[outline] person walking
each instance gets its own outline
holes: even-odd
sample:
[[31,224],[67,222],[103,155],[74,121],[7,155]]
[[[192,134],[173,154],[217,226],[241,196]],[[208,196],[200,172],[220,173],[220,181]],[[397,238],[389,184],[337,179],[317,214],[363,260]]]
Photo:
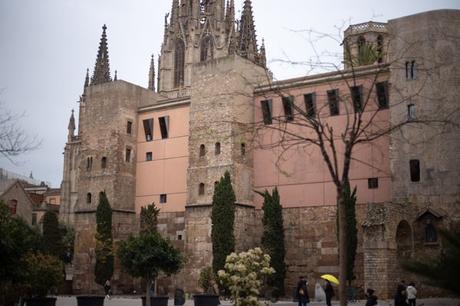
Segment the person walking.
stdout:
[[300,275],[299,280],[297,286],[296,293],[297,291],[298,305],[301,306],[305,306],[310,302],[307,287],[307,282],[302,275],[301,277]]
[[397,287],[397,289],[396,293],[394,297],[394,306],[408,306],[407,302],[406,301],[407,297],[406,290],[405,286],[401,284],[400,283]]
[[326,285],[324,291],[325,291],[326,299],[326,304],[327,306],[331,306],[331,300],[334,295],[335,295],[334,290],[329,280],[326,280]]
[[377,296],[374,295],[374,290],[370,288],[368,288],[366,292],[366,296],[367,298],[365,306],[373,306],[378,305],[378,300]]
[[104,289],[106,297],[109,299],[110,299],[111,289],[111,283],[109,279],[107,279],[104,285]]
[[416,306],[416,299],[417,291],[415,287],[415,283],[414,282],[410,282],[406,289],[408,302],[409,306]]

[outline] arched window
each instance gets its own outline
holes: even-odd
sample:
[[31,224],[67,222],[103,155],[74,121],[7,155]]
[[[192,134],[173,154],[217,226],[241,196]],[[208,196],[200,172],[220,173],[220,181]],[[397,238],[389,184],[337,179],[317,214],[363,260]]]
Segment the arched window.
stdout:
[[378,63],[382,63],[383,61],[383,37],[382,35],[378,35],[377,40],[377,47]]
[[358,48],[358,52],[360,55],[363,51],[363,47],[365,46],[366,42],[365,38],[363,36],[359,36],[357,42]]
[[220,142],[217,142],[215,145],[215,155],[219,155],[221,152],[221,146]]
[[199,155],[200,157],[204,157],[206,153],[205,145],[203,144],[201,144],[200,147]]
[[184,42],[180,39],[177,39],[175,45],[175,64],[174,81],[175,87],[179,87],[184,85],[184,79],[185,57],[185,46]]
[[205,187],[204,183],[200,183],[199,186],[199,195],[204,195],[205,191]]
[[437,237],[437,232],[435,226],[430,222],[426,225],[425,230],[425,242],[429,243],[433,243],[437,242],[438,238]]
[[404,220],[399,223],[399,224],[397,228],[396,235],[396,241],[398,258],[401,259],[407,258],[411,256],[412,248],[412,230],[408,222]]
[[86,198],[87,205],[88,204],[90,204],[92,200],[92,196],[91,193],[87,193]]
[[101,162],[101,168],[104,169],[107,167],[107,157],[103,156],[105,157],[102,157]]
[[213,43],[212,39],[210,35],[206,35],[202,40],[201,42],[201,46],[200,61],[204,61],[208,60],[213,59],[214,52]]

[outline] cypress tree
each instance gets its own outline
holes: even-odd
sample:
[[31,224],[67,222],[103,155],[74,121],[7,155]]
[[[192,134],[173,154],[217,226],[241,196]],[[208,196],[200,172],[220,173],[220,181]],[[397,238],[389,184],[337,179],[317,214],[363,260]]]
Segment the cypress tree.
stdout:
[[112,225],[112,210],[106,196],[105,192],[101,192],[99,198],[99,202],[97,207],[96,216],[97,227],[96,234],[96,254],[95,277],[96,284],[104,285],[105,281],[112,278],[113,272],[114,259],[113,250]]
[[213,259],[212,266],[214,273],[224,268],[226,256],[233,252],[235,248],[234,228],[235,210],[235,204],[236,198],[231,183],[230,174],[227,170],[224,175],[215,187],[213,198],[211,220],[212,218],[212,230],[211,235],[212,241]]
[[344,202],[346,209],[346,214],[347,224],[346,222],[347,230],[347,280],[350,285],[355,278],[354,271],[357,246],[356,209],[355,211],[356,201],[356,186],[352,193],[349,184],[346,184],[344,190]]
[[60,257],[63,252],[63,247],[61,234],[59,226],[58,218],[56,213],[48,211],[44,214],[43,221],[43,248],[44,252],[48,254],[56,257]]
[[283,296],[285,292],[284,282],[286,270],[284,259],[285,257],[284,232],[282,209],[279,194],[276,187],[271,194],[266,190],[264,193],[258,193],[264,197],[263,208],[264,215],[262,220],[264,228],[262,239],[262,246],[265,252],[269,254],[271,258],[270,266],[275,269],[275,273],[271,278],[270,283],[274,288],[273,295],[276,297]]

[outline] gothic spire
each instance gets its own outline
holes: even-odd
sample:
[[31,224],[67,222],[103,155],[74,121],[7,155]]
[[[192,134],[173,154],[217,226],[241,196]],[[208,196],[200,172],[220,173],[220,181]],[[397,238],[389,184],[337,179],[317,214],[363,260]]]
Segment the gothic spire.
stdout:
[[117,74],[117,70],[115,70],[114,77],[114,81],[117,81],[118,79]]
[[155,67],[154,60],[154,56],[152,53],[151,58],[149,73],[148,89],[154,91],[155,91]]
[[225,15],[226,28],[227,34],[229,34],[234,31],[235,17],[235,9],[234,0],[229,0],[227,1],[226,16]]
[[70,142],[74,136],[75,126],[74,110],[72,108],[71,115],[71,116],[69,120],[68,129],[68,141]]
[[89,85],[90,80],[89,75],[89,69],[87,68],[85,80],[84,87],[84,89],[88,87]]
[[179,14],[179,0],[173,0],[172,2],[171,15],[170,24],[171,26],[172,24],[173,28],[178,20]]
[[253,15],[252,10],[252,4],[251,0],[245,0],[242,13],[240,22],[239,37],[239,51],[240,55],[253,61],[256,59],[257,51],[257,44],[255,28]]
[[262,43],[260,49],[259,59],[259,63],[262,67],[266,67],[266,52],[264,39],[262,39]]
[[91,85],[95,85],[104,83],[112,81],[110,74],[108,48],[106,30],[107,28],[105,24],[102,28],[103,30],[99,46],[96,62],[93,75],[91,81]]

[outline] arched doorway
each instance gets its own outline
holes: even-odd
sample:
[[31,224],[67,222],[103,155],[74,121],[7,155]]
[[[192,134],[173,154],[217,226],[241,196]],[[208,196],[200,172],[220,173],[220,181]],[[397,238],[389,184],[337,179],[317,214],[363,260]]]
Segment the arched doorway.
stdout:
[[399,224],[397,228],[396,235],[397,255],[399,260],[403,260],[408,258],[411,257],[412,253],[413,245],[412,230],[408,222],[404,220],[399,223]]

